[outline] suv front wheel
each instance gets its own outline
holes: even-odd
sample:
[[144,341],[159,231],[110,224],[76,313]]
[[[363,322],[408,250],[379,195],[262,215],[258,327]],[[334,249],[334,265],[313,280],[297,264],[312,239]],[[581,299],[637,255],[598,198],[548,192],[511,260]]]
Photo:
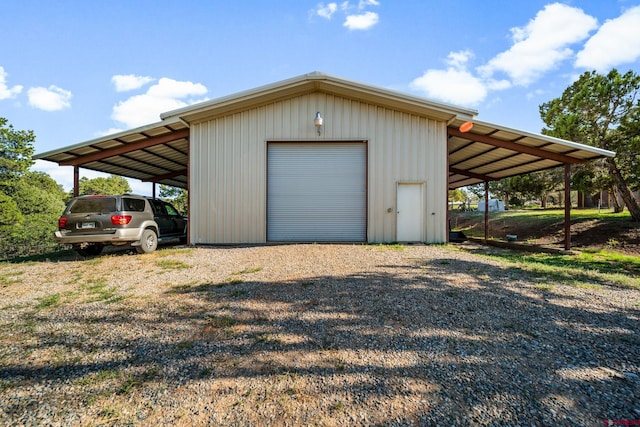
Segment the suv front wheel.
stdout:
[[143,233],[140,241],[140,245],[136,247],[137,252],[141,254],[150,253],[156,250],[158,243],[158,239],[156,233],[151,229],[145,229]]

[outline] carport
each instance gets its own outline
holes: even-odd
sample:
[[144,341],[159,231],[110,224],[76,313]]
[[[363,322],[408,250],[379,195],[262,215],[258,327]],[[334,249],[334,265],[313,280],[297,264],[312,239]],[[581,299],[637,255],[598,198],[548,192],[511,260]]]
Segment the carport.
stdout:
[[[570,250],[570,169],[572,164],[581,164],[594,159],[615,156],[612,152],[572,142],[475,120],[473,110],[459,109],[466,113],[451,115],[446,119],[447,159],[448,180],[440,185],[452,189],[485,182],[485,200],[488,201],[488,182],[522,174],[563,166],[565,181],[565,249]],[[72,166],[74,171],[74,194],[78,193],[79,167],[153,183],[153,197],[156,183],[187,189],[191,180],[190,151],[190,133],[194,125],[187,120],[190,109],[188,108],[163,115],[163,121],[95,139],[37,155],[33,158],[51,161],[63,166]],[[324,90],[336,90],[354,97],[366,96],[370,103],[374,93],[377,101],[400,109],[411,109],[415,115],[416,108],[433,107],[433,103],[428,100],[335,78],[318,73],[312,74],[222,99],[220,106],[245,104],[254,96],[274,93],[273,98],[292,95],[294,89],[303,94],[318,90],[319,81],[328,85]],[[485,240],[488,220],[488,211],[485,211]],[[471,130],[462,124],[472,122]],[[208,101],[207,105],[217,105],[215,101]],[[197,105],[192,109],[202,108]]]
[[[510,177],[564,166],[564,247],[567,251],[571,249],[570,216],[571,203],[570,198],[570,181],[571,165],[578,164],[604,157],[613,157],[616,153],[552,137],[530,133],[480,121],[474,121],[472,129],[466,132],[461,131],[464,122],[459,119],[452,122],[448,129],[448,150],[449,190],[479,183],[485,183],[485,206],[488,206],[489,197],[488,182]],[[489,210],[485,208],[484,235],[485,242],[487,237]]]

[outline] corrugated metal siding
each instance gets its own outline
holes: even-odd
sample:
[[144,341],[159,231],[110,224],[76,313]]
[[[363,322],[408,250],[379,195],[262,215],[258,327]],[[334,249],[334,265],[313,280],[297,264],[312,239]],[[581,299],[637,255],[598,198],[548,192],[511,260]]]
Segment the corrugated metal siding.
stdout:
[[268,143],[267,237],[268,241],[366,241],[366,143]]
[[[445,123],[324,93],[312,93],[192,125],[191,132],[191,241],[195,243],[266,243],[266,213],[267,141],[314,141],[318,142],[368,140],[368,211],[367,242],[391,242],[396,240],[396,187],[398,182],[425,182],[424,208],[425,214],[424,241],[431,242],[446,242],[446,204],[447,148]],[[318,136],[312,121],[317,111],[321,111],[324,121],[322,136]]]

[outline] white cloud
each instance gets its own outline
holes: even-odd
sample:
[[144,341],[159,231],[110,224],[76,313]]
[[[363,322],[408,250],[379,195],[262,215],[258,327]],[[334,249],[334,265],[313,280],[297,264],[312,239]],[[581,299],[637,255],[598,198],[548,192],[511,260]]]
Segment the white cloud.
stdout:
[[455,104],[474,105],[484,100],[490,90],[500,90],[508,88],[510,84],[506,80],[498,81],[491,79],[484,80],[474,75],[467,70],[467,64],[474,56],[470,49],[456,52],[450,52],[445,62],[449,67],[445,70],[429,69],[422,76],[415,79],[410,84],[411,88],[425,93],[428,97],[438,99]]
[[358,5],[358,9],[362,10],[369,6],[379,6],[379,1],[375,0],[360,0]]
[[[557,3],[546,5],[525,27],[516,27],[511,29],[513,45],[507,50],[498,54],[483,65],[476,68],[474,73],[466,66],[473,57],[473,52],[466,50],[450,53],[445,61],[447,65],[447,69],[429,69],[421,76],[412,81],[411,88],[423,92],[428,96],[457,104],[473,105],[485,100],[489,92],[504,90],[516,85],[526,86],[534,82],[547,72],[574,54],[569,46],[587,38],[592,30],[597,27],[597,20],[586,14],[580,9]],[[493,77],[499,72],[507,75],[509,79]]]
[[525,27],[516,27],[511,30],[514,44],[510,49],[497,55],[477,70],[486,78],[490,78],[495,72],[504,72],[511,78],[514,84],[526,86],[538,79],[546,72],[554,68],[562,61],[570,57],[574,53],[568,46],[587,38],[590,31],[597,27],[597,20],[577,8],[558,3],[546,5]]
[[587,41],[582,51],[577,54],[575,66],[604,72],[620,64],[633,62],[640,57],[640,5],[628,10],[617,18],[605,21],[596,34]]
[[9,99],[13,98],[19,94],[22,90],[24,86],[18,85],[11,87],[8,86],[7,81],[8,73],[5,72],[4,68],[0,66],[0,100]]
[[[131,128],[157,122],[161,113],[186,106],[203,100],[199,100],[189,99],[193,96],[200,96],[207,93],[207,88],[201,84],[184,81],[178,81],[167,78],[161,78],[157,83],[153,85],[143,94],[133,96],[124,101],[119,102],[113,109],[111,118]],[[190,98],[186,100],[182,99]]]
[[319,3],[313,13],[326,19],[331,19],[339,11],[345,15],[345,19],[343,26],[351,30],[366,30],[376,25],[379,21],[379,15],[374,12],[364,10],[371,6],[380,6],[379,0],[359,0],[358,5],[353,5],[347,0],[341,3],[333,2],[327,4]]
[[131,75],[114,75],[112,78],[112,82],[114,83],[117,92],[122,92],[137,89],[149,83],[154,81],[155,79],[151,77],[141,76]]
[[472,105],[484,100],[487,95],[487,89],[482,81],[466,70],[451,68],[445,70],[440,70],[432,69],[428,70],[420,77],[413,80],[411,84],[412,88],[426,93],[428,97],[439,99],[448,102],[458,104]]
[[46,111],[57,111],[71,107],[70,101],[73,94],[69,91],[58,87],[54,85],[52,85],[47,88],[43,87],[33,87],[29,89],[27,93],[29,101],[29,103],[32,107]]
[[327,19],[331,19],[333,15],[337,10],[338,6],[337,7],[337,3],[330,3],[326,6],[325,7],[324,3],[320,3],[317,7],[316,13],[320,16]]
[[204,85],[197,83],[193,83],[189,81],[178,81],[168,78],[161,78],[158,83],[150,87],[147,93],[152,96],[162,98],[182,98],[194,95],[203,95],[207,93],[207,89]]
[[454,52],[450,52],[445,62],[451,67],[458,69],[462,69],[466,68],[466,65],[469,60],[473,58],[474,55],[473,52],[467,49],[462,51]]
[[343,25],[350,30],[366,30],[377,24],[379,20],[379,17],[377,13],[368,11],[362,14],[356,15],[348,15]]

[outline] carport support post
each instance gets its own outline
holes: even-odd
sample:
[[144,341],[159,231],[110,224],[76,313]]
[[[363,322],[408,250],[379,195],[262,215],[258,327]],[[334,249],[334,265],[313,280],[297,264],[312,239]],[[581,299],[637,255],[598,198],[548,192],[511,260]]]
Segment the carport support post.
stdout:
[[484,241],[486,245],[486,243],[488,239],[488,233],[489,211],[489,185],[488,181],[485,181],[484,185],[485,195],[484,218]]
[[565,250],[568,251],[571,249],[571,228],[570,213],[571,209],[570,186],[570,164],[566,162],[564,169],[564,182],[565,190],[564,201],[565,205],[564,222],[565,246]]
[[79,193],[79,166],[75,165],[74,167],[73,174],[73,197],[78,197]]

